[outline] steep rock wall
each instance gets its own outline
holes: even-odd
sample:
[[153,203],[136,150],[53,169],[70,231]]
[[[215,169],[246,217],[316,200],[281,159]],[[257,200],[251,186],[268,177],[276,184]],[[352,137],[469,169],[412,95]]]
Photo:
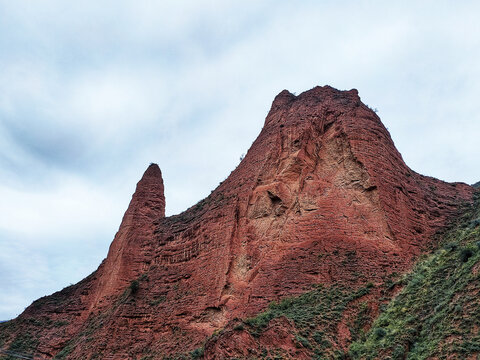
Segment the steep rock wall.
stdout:
[[[271,301],[302,293],[319,283],[327,285],[341,283],[354,288],[367,281],[377,282],[389,274],[408,270],[417,256],[435,240],[433,236],[456,212],[460,203],[471,201],[473,189],[462,183],[451,184],[417,174],[406,166],[378,116],[361,102],[356,90],[340,91],[327,86],[312,89],[297,96],[284,90],[276,97],[260,134],[240,164],[210,196],[181,214],[165,218],[163,188],[160,170],[152,164],[140,182],[105,261],[93,275],[70,289],[33,305],[18,319],[17,323],[49,313],[68,322],[61,336],[50,331],[38,341],[37,352],[49,356],[68,346],[68,358],[84,359],[115,354],[115,358],[138,358],[149,353],[160,359],[163,355],[190,351],[201,345],[207,337],[236,318],[250,316],[264,310]],[[129,289],[129,283],[138,280],[138,290]]]

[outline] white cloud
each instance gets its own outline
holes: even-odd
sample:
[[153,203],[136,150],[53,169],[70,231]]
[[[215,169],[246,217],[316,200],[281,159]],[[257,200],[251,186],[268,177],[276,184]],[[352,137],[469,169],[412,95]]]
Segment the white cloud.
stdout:
[[[480,28],[476,18],[480,7],[475,1],[397,3],[374,1],[336,2],[238,1],[86,1],[71,3],[57,0],[29,1],[0,1],[0,95],[0,230],[0,250],[13,260],[0,259],[1,272],[18,271],[18,276],[30,278],[28,266],[15,270],[13,265],[27,255],[36,257],[40,270],[31,292],[0,285],[5,294],[0,303],[0,316],[13,316],[37,296],[69,284],[94,270],[106,251],[141,173],[151,161],[160,163],[165,180],[168,214],[178,213],[204,197],[231,172],[259,132],[274,96],[284,88],[298,93],[317,85],[329,84],[342,89],[357,88],[364,102],[378,110],[408,164],[416,171],[451,181],[478,182],[478,144],[479,123]],[[55,276],[61,268],[62,278]],[[16,246],[9,243],[14,237]]]
[[[68,175],[67,177],[59,180],[59,184],[53,189],[29,191],[14,189],[4,186],[0,187],[0,196],[3,200],[0,204],[0,228],[9,232],[13,232],[30,237],[36,243],[28,244],[30,246],[39,246],[38,240],[34,237],[42,238],[48,241],[48,237],[63,233],[66,238],[69,233],[79,231],[92,235],[106,227],[110,227],[113,231],[119,224],[123,210],[118,208],[118,204],[107,187],[100,187],[80,181]],[[112,220],[112,215],[117,216],[116,220]],[[125,201],[119,203],[124,206]]]

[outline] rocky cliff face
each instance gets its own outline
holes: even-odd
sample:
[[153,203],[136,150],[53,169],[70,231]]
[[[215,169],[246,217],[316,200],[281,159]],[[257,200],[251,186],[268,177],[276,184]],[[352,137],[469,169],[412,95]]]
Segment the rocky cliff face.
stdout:
[[151,164],[145,172],[142,178],[138,183],[134,194],[113,242],[110,247],[107,258],[99,270],[99,279],[93,298],[89,305],[89,311],[111,305],[113,299],[126,289],[131,280],[136,278],[145,271],[145,254],[143,244],[150,241],[154,233],[153,221],[165,218],[165,202],[163,181],[161,171],[157,164]]
[[[417,174],[406,166],[377,115],[361,102],[356,90],[340,91],[327,86],[315,88],[296,96],[284,90],[276,97],[260,134],[241,163],[211,195],[180,215],[164,218],[165,202],[160,168],[150,165],[139,184],[106,259],[95,273],[78,284],[35,302],[17,319],[2,326],[0,340],[10,347],[27,330],[33,340],[32,350],[47,357],[57,354],[73,359],[108,358],[123,359],[150,356],[157,358],[170,354],[186,353],[202,345],[208,337],[221,328],[232,328],[236,318],[246,318],[265,310],[270,302],[307,292],[314,284],[360,289],[367,282],[380,283],[391,274],[406,272],[421,252],[427,250],[435,241],[434,234],[457,212],[459,204],[472,201],[473,187],[459,183],[451,184]],[[209,341],[204,357],[209,358],[227,358],[233,354],[245,356],[249,342],[258,347],[258,341],[245,334],[244,350],[235,350],[234,338],[222,337],[216,342]],[[264,342],[278,346],[292,344],[290,322],[280,318],[274,325],[278,327]],[[346,347],[351,339],[347,331],[336,347]],[[34,321],[43,323],[41,333],[35,326]],[[302,358],[301,352],[291,356]]]

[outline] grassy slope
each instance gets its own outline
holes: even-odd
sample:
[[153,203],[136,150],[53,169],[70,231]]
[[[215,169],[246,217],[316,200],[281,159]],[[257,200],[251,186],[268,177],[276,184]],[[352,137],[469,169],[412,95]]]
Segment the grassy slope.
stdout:
[[[272,319],[284,316],[295,324],[295,337],[299,346],[310,350],[313,359],[476,359],[480,351],[480,245],[480,191],[476,196],[475,206],[466,207],[463,215],[439,236],[439,247],[430,254],[423,256],[412,272],[392,281],[397,275],[384,279],[384,284],[374,287],[369,284],[357,290],[336,286],[328,288],[320,286],[314,290],[297,297],[284,299],[280,304],[272,303],[266,311],[253,318],[244,320],[241,326],[257,337],[266,328]],[[342,321],[346,323],[353,343],[347,354],[338,348],[338,324]],[[381,312],[377,319],[372,319],[371,296],[382,296],[377,298],[381,305]],[[288,354],[272,354],[263,352],[263,356],[251,357],[257,359],[289,359]]]
[[374,323],[370,331],[361,339],[351,345],[349,355],[353,359],[477,359],[480,353],[480,295],[480,201],[477,193],[475,206],[468,209],[458,223],[443,234],[440,248],[419,262],[413,271],[401,280],[402,290],[388,305]]
[[[284,316],[295,324],[295,337],[298,347],[308,349],[314,359],[476,359],[480,351],[480,303],[479,299],[480,285],[480,191],[476,197],[475,206],[466,209],[462,218],[441,235],[440,247],[421,260],[411,273],[394,282],[393,278],[385,279],[384,286],[366,284],[358,289],[351,289],[341,285],[326,287],[319,286],[311,291],[297,297],[287,298],[278,303],[272,303],[266,311],[253,318],[246,319],[238,326],[248,331],[255,337],[261,334],[272,320]],[[77,339],[70,342],[55,358],[66,358],[75,346],[88,343],[89,329],[97,323],[94,318]],[[10,344],[9,350],[24,351],[36,348],[35,337],[24,334]],[[353,342],[347,354],[342,351],[338,336],[338,326],[342,321],[348,329]],[[383,296],[379,301],[385,304],[379,317],[373,322],[372,297]],[[271,359],[291,358],[286,354],[275,354],[259,349],[260,355],[254,358]],[[173,359],[202,358],[202,348],[191,353],[169,357]],[[0,325],[3,334],[12,323],[8,322]],[[158,354],[149,356],[146,350],[144,359],[159,358]],[[389,302],[397,288],[403,288],[394,299]],[[127,289],[121,300],[129,294]],[[0,335],[0,346],[4,343]]]
[[[311,351],[314,359],[332,358],[337,359],[343,358],[344,354],[339,348],[339,341],[337,331],[338,324],[344,319],[347,310],[364,315],[368,312],[366,302],[362,300],[373,290],[373,284],[369,283],[354,291],[341,285],[329,287],[318,286],[315,290],[311,291],[297,297],[285,298],[279,303],[272,303],[266,311],[253,318],[246,319],[244,323],[251,334],[257,336],[266,328],[272,319],[283,316],[292,321],[296,327],[295,339],[298,347],[303,347]],[[359,322],[357,317],[349,323],[350,333],[354,336],[362,332],[363,322]],[[264,358],[268,358],[266,353]]]

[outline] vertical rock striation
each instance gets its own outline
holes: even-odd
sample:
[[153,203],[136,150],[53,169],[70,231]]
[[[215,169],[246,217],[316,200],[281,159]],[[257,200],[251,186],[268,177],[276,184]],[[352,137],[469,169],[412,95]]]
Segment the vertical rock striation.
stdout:
[[[62,337],[49,330],[39,341],[36,352],[49,356],[66,347],[72,360],[115,354],[116,358],[140,358],[145,354],[160,358],[164,355],[191,351],[202,344],[214,331],[226,326],[235,318],[250,316],[264,310],[271,301],[303,293],[314,284],[341,284],[354,289],[367,281],[378,282],[393,272],[402,273],[409,269],[417,257],[435,241],[434,236],[458,210],[460,204],[471,201],[474,188],[462,183],[451,184],[417,174],[406,166],[387,131],[376,114],[361,102],[356,90],[342,91],[327,86],[317,87],[296,96],[284,90],[275,98],[262,130],[241,163],[211,195],[183,213],[166,218],[161,172],[157,165],[150,165],[139,184],[106,259],[95,273],[77,285],[35,303],[10,325],[13,336],[26,328],[21,321],[53,313],[68,323]],[[138,281],[138,291],[127,288],[134,279]],[[288,333],[286,326],[271,341]]]
[[100,269],[99,279],[93,300],[90,305],[90,310],[111,304],[111,300],[125,289],[131,281],[140,275],[145,269],[145,258],[149,257],[150,242],[153,236],[154,226],[153,221],[165,217],[165,207],[164,186],[161,171],[157,164],[151,164],[147,169],[136,187],[128,208],[125,213],[118,231],[110,247],[107,258]]

